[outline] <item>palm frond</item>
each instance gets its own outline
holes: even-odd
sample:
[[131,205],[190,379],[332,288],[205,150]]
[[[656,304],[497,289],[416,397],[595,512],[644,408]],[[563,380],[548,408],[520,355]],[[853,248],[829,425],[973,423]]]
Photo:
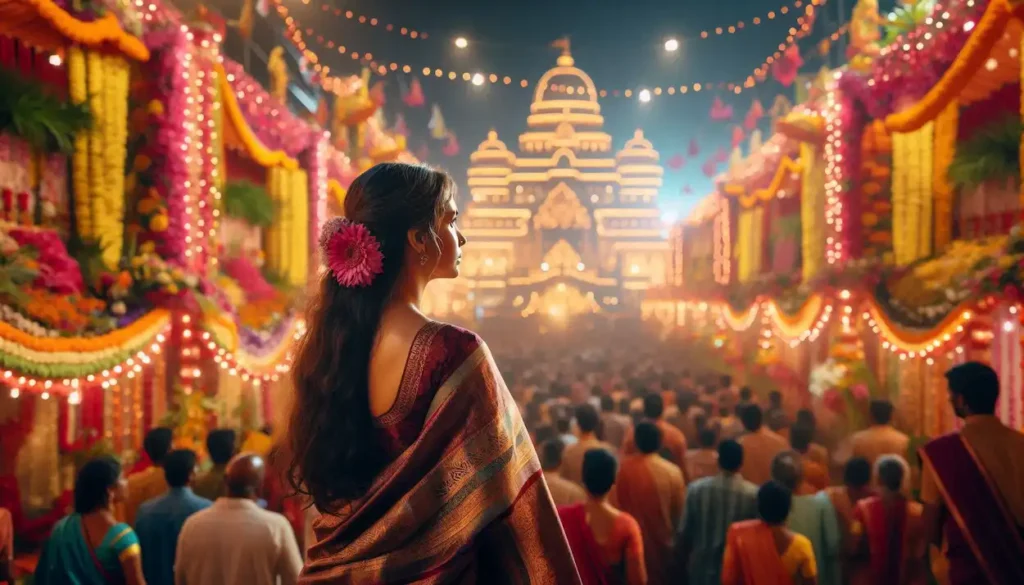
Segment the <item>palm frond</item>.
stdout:
[[956,154],[947,171],[948,179],[954,187],[965,189],[975,188],[989,181],[1005,181],[1020,176],[1020,142],[1024,124],[1018,116],[1007,116],[979,130],[975,136],[957,146]]
[[33,149],[43,152],[60,152],[68,154],[73,151],[73,142],[76,134],[91,127],[93,118],[86,103],[74,104],[55,96],[43,83],[27,78],[12,70],[0,68],[0,110],[0,132],[6,132],[24,139]]

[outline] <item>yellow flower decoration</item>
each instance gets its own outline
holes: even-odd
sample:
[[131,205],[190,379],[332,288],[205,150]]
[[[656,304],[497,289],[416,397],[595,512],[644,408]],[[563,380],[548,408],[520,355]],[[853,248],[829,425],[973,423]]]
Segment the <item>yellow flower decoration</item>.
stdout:
[[147,108],[147,112],[153,115],[159,116],[165,114],[164,105],[159,100],[153,99],[148,103]]
[[166,215],[161,213],[154,216],[149,220],[149,229],[154,232],[160,233],[166,231],[169,225],[169,221]]

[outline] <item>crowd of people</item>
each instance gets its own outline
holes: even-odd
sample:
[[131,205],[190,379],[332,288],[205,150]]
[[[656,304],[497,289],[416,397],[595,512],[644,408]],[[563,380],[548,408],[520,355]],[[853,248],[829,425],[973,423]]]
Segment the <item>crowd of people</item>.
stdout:
[[281,480],[264,457],[252,451],[238,452],[235,430],[217,428],[209,433],[206,441],[212,467],[198,474],[197,453],[188,449],[172,449],[172,430],[160,427],[147,432],[143,449],[153,465],[126,478],[120,463],[110,456],[90,460],[78,471],[75,482],[73,511],[55,525],[40,555],[33,578],[36,585],[217,585],[232,584],[271,585],[296,583],[302,564],[299,540],[302,536],[282,514],[271,510]]
[[[727,585],[923,585],[927,583],[1017,583],[1022,560],[1006,554],[995,562],[968,544],[977,538],[955,521],[972,500],[950,501],[945,485],[963,480],[957,475],[943,476],[924,451],[921,459],[911,449],[910,438],[894,426],[895,406],[885,398],[869,402],[869,427],[825,445],[813,410],[788,404],[779,391],[759,396],[746,387],[737,387],[729,376],[676,373],[632,360],[620,371],[591,365],[578,355],[561,364],[573,373],[554,376],[546,387],[529,368],[526,377],[506,375],[539,451],[545,477],[584,583]],[[1005,501],[1008,527],[1024,526],[1024,511],[1014,508],[1024,491],[1024,460],[1009,445],[1021,445],[1024,435],[1006,427],[994,415],[1000,382],[989,366],[969,362],[947,373],[953,408],[966,422],[959,436],[975,455],[995,502]]]
[[[823,433],[806,391],[756,393],[734,381],[710,354],[653,339],[628,319],[579,319],[571,329],[518,337],[510,327],[491,336],[495,352],[475,332],[431,320],[418,310],[428,282],[459,276],[463,237],[452,177],[427,167],[385,162],[360,175],[347,190],[344,216],[327,220],[320,241],[325,267],[292,363],[292,400],[285,436],[266,460],[224,432],[209,434],[213,470],[196,479],[196,454],[172,450],[170,429],[151,430],[143,445],[154,466],[125,480],[117,461],[97,458],[78,471],[73,512],[55,525],[35,571],[38,585],[103,585],[157,583],[192,585],[480,583],[491,585],[713,585],[923,585],[930,576],[925,551],[940,542],[949,585],[1020,585],[1024,581],[1024,435],[994,417],[1001,384],[992,368],[975,361],[957,365],[946,374],[953,409],[964,422],[961,431],[930,440],[917,452],[892,424],[894,406],[882,398],[871,402],[871,427],[844,438]],[[307,539],[302,513],[282,516],[295,502],[310,503],[319,514]],[[917,478],[907,461],[922,463]]]
[[[953,532],[943,522],[951,513],[949,482],[936,455],[911,468],[908,436],[893,427],[894,406],[882,398],[870,402],[870,426],[835,445],[822,445],[812,410],[791,408],[777,391],[759,397],[747,387],[736,387],[729,376],[694,376],[684,370],[677,373],[634,362],[617,371],[601,366],[611,353],[570,358],[554,369],[525,367],[512,355],[506,376],[539,455],[545,480],[583,584],[662,585],[924,585],[931,580],[930,544],[946,542],[938,556],[948,557],[950,583],[1009,583],[991,578],[967,528]],[[77,473],[73,512],[56,524],[40,556],[35,584],[131,585],[286,584],[299,580],[305,540],[302,528],[268,507],[280,506],[281,477],[260,454],[240,452],[235,431],[217,428],[207,435],[210,469],[199,474],[195,452],[172,448],[172,431],[158,427],[148,433],[143,444],[152,466],[125,479],[120,464],[110,457],[91,460]],[[989,367],[969,362],[948,373],[952,404],[967,421],[961,433],[1016,523],[1022,511],[1024,438],[993,417],[999,382]]]

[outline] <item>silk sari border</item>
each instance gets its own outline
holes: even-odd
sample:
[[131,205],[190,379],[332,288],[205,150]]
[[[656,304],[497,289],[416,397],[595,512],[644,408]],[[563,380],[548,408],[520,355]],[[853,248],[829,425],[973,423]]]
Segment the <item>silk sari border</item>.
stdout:
[[[919,450],[919,454],[926,463],[931,467],[937,487],[950,514],[960,530],[963,537],[973,553],[976,560],[990,582],[994,585],[1002,585],[998,579],[998,575],[989,564],[987,559],[982,553],[982,549],[975,540],[973,534],[968,530],[968,526],[962,512],[956,505],[951,496],[949,489],[943,480],[935,465],[935,460],[927,452],[928,444]],[[981,476],[991,491],[992,485],[987,482],[984,475]],[[958,435],[959,440],[966,448],[966,442]],[[992,496],[998,499],[998,492],[993,491]],[[973,454],[968,448],[968,452],[973,459]],[[978,461],[974,459],[977,467]]]

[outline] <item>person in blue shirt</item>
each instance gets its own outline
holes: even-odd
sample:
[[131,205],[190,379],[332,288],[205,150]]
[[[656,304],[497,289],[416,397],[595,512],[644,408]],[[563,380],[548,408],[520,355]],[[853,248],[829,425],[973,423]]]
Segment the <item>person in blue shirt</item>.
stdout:
[[171,451],[163,460],[163,467],[169,490],[163,495],[147,501],[140,506],[136,519],[136,530],[143,553],[143,571],[148,585],[174,585],[174,566],[178,537],[185,520],[193,514],[210,506],[212,502],[193,493],[190,484],[195,479],[197,458],[193,451],[186,449]]

